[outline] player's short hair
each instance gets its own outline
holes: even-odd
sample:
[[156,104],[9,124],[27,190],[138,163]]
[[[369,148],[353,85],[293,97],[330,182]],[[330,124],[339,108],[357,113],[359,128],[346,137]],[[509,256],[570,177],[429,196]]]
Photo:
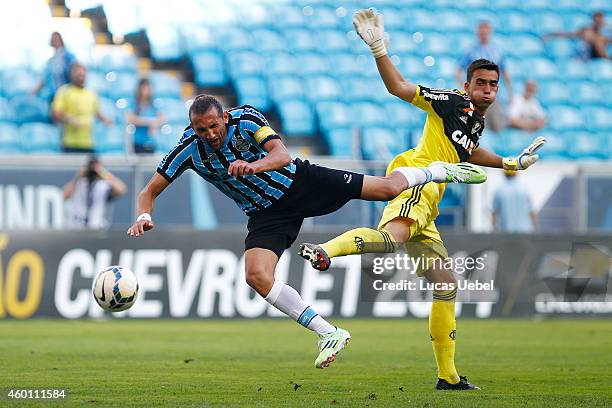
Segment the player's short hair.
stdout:
[[497,72],[499,78],[499,66],[495,63],[489,60],[485,59],[477,59],[471,63],[468,67],[467,72],[467,82],[470,82],[473,76],[473,74],[476,70],[481,69],[491,70]]
[[220,102],[212,95],[201,94],[196,96],[189,110],[189,115],[190,119],[193,114],[199,115],[207,113],[211,108],[214,108],[219,116],[222,116],[223,112],[223,108]]

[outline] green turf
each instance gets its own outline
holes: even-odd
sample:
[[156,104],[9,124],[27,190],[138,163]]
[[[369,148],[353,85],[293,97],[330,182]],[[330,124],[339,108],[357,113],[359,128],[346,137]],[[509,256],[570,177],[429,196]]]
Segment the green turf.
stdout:
[[[58,320],[0,321],[0,387],[64,387],[70,390],[69,399],[61,405],[80,406],[283,406],[328,406],[505,407],[512,406],[549,407],[612,407],[612,325],[609,320],[563,320],[536,322],[521,320],[460,320],[457,341],[457,365],[460,372],[483,389],[478,392],[437,392],[433,390],[436,374],[425,320],[348,320],[340,323],[354,335],[350,345],[328,370],[314,369],[316,337],[288,319],[276,320],[191,321],[164,320],[62,321]],[[50,406],[59,404],[21,401],[10,406]],[[7,400],[0,400],[0,406],[7,406]]]

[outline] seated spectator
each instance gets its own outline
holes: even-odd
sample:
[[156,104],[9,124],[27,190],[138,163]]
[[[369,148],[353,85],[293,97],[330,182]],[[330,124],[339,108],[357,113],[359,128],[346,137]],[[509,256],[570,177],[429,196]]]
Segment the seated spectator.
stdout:
[[607,49],[607,45],[612,42],[612,38],[605,36],[602,29],[605,27],[604,13],[600,11],[594,13],[592,16],[592,25],[584,27],[575,32],[560,32],[548,34],[543,37],[544,40],[555,37],[570,38],[578,38],[583,40],[585,47],[579,54],[585,59],[611,58],[608,54]]
[[92,128],[96,115],[105,125],[110,125],[113,123],[100,112],[98,102],[97,95],[92,91],[85,88],[86,68],[82,65],[76,62],[71,66],[71,82],[59,88],[52,104],[52,116],[55,121],[63,124],[63,151],[69,153],[93,153],[93,143]]
[[43,74],[43,78],[37,87],[30,93],[34,95],[42,92],[44,98],[51,102],[59,88],[69,82],[70,78],[70,68],[75,59],[74,55],[68,51],[65,47],[63,39],[59,32],[53,32],[51,36],[51,45],[54,49],[54,54],[47,62],[44,68]]
[[154,106],[152,102],[152,88],[149,80],[144,78],[139,81],[135,97],[135,102],[133,108],[126,115],[126,121],[130,124],[134,125],[135,129],[133,136],[134,153],[153,153],[155,145],[153,136],[157,130],[165,121],[164,117]]
[[542,107],[535,97],[537,89],[536,81],[530,80],[526,82],[523,95],[515,95],[510,104],[508,112],[509,126],[515,128],[531,132],[541,129],[546,125],[546,115]]
[[68,215],[68,227],[78,229],[101,229],[108,228],[110,224],[109,218],[109,202],[125,194],[127,190],[126,185],[109,171],[103,168],[95,156],[91,156],[86,166],[78,171],[74,178],[64,186],[64,199],[69,200]]

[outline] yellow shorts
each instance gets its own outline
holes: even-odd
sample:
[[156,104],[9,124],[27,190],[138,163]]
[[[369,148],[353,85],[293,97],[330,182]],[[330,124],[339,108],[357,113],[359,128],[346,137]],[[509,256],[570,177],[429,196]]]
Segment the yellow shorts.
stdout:
[[[413,257],[422,256],[427,259],[447,258],[448,254],[441,237],[435,225],[435,219],[438,215],[438,204],[442,197],[446,185],[434,183],[428,183],[424,185],[414,187],[405,191],[393,200],[388,203],[384,210],[378,229],[382,229],[387,223],[397,218],[411,219],[410,232],[410,237],[406,245],[406,252]],[[388,168],[387,174],[394,169],[395,159]],[[426,270],[422,269],[416,272],[418,276],[422,276]]]

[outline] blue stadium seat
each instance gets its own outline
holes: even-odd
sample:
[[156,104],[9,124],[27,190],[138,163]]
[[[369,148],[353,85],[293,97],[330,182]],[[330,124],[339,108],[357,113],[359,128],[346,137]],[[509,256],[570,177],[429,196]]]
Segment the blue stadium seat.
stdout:
[[22,148],[25,151],[31,153],[59,153],[61,149],[61,140],[59,128],[47,123],[41,123],[33,122],[24,124],[20,128],[20,136]]
[[109,82],[106,78],[105,74],[97,71],[87,71],[86,82],[85,87],[100,96],[107,96],[109,91]]
[[[546,12],[542,13],[538,13],[537,17],[533,25],[533,29],[536,33],[541,34],[546,34],[556,32],[562,32],[566,31],[565,23],[563,19],[558,17],[560,16],[556,13],[552,12]],[[532,14],[533,12],[531,9],[530,11]]]
[[114,123],[123,122],[124,120],[123,116],[119,114],[119,111],[118,111],[114,101],[103,97],[98,98],[99,109],[103,115]]
[[331,69],[325,56],[321,54],[315,53],[306,53],[302,54],[298,54],[296,57],[296,65],[300,70],[300,74],[305,76],[317,74],[325,74],[330,73]]
[[320,46],[320,44],[312,31],[307,29],[301,28],[293,28],[285,31],[285,36],[287,37],[288,47],[291,51],[296,53],[308,51],[317,51]]
[[191,59],[194,70],[195,81],[198,86],[206,87],[215,86],[224,86],[227,82],[227,76],[223,56],[219,52],[213,51],[197,51],[192,55]]
[[316,104],[316,110],[320,125],[326,131],[337,128],[348,127],[353,126],[353,115],[349,108],[348,104],[341,102],[334,102],[331,101],[327,102],[320,102]]
[[359,126],[365,127],[380,126],[386,119],[386,114],[383,108],[376,104],[371,102],[356,102],[351,104],[351,116],[356,124]]
[[125,128],[122,126],[106,126],[100,123],[96,123],[93,128],[94,140],[94,150],[99,154],[125,154],[126,148]]
[[[422,44],[423,43],[419,44],[414,41],[412,33],[405,31],[389,31],[388,33],[389,39],[393,53],[401,54],[418,55],[422,55],[424,52]],[[360,40],[357,42],[361,49],[364,53],[368,51],[365,45]]]
[[549,105],[547,114],[549,127],[554,130],[579,130],[584,129],[584,127],[588,122],[580,110],[566,105],[555,105],[550,107]]
[[7,99],[0,97],[0,121],[4,122],[7,121],[12,122],[16,121],[15,113],[12,106]]
[[583,115],[586,119],[586,126],[590,129],[597,131],[602,131],[606,130],[610,131],[612,128],[612,115],[610,109],[604,107],[598,106],[590,106],[592,107],[587,107],[582,110]]
[[161,72],[151,72],[148,77],[151,83],[152,90],[155,97],[165,98],[169,98],[182,99],[181,82],[177,77]]
[[270,110],[271,105],[268,93],[266,82],[262,77],[256,76],[250,76],[246,77],[239,77],[234,80],[234,86],[238,99],[238,105],[249,104],[264,112]]
[[435,33],[431,32],[425,34],[424,39],[422,46],[426,50],[425,54],[434,56],[449,55],[453,53],[453,49],[457,46],[454,43],[448,40],[448,33]]
[[384,25],[386,31],[393,30],[402,30],[407,24],[405,17],[402,13],[401,9],[394,6],[400,4],[393,4],[391,5],[385,5],[378,8],[377,7],[378,11],[384,15]]
[[280,102],[278,108],[284,133],[290,136],[312,136],[316,133],[316,129],[314,113],[310,105],[301,99],[297,99],[293,100],[288,100]]
[[575,96],[570,87],[566,83],[555,81],[538,82],[538,91],[536,97],[544,106],[563,104],[573,104],[575,101]]
[[582,132],[578,132],[574,133],[567,133],[564,135],[571,143],[571,148],[569,152],[572,157],[577,160],[582,160],[586,159],[595,160],[607,160],[608,156],[609,137],[610,136],[602,133]]
[[184,131],[185,127],[185,123],[184,122],[180,123],[176,123],[164,124],[154,136],[156,144],[155,151],[158,153],[165,154],[172,150],[175,146],[176,147]]
[[577,57],[579,44],[578,40],[561,38],[553,38],[555,39],[550,39],[545,42],[545,48],[547,53],[550,58],[554,58],[558,60],[562,60],[568,58]]
[[508,155],[512,155],[514,156],[518,154],[527,146],[532,142],[535,137],[534,135],[520,130],[512,129],[506,129],[500,133],[499,138],[496,144],[498,154]]
[[11,69],[2,73],[1,81],[2,85],[2,92],[3,96],[10,99],[16,96],[28,95],[39,83],[42,78],[27,70],[21,69]]
[[135,74],[138,70],[138,62],[136,56],[132,53],[126,50],[126,48],[119,46],[104,46],[106,47],[96,49],[94,61],[96,69],[102,72],[108,72],[112,71],[119,72],[127,72]]
[[178,29],[174,25],[166,24],[154,24],[146,28],[146,34],[150,44],[151,55],[154,60],[159,61],[178,61],[182,59],[185,54],[182,44]]
[[530,56],[538,56],[543,54],[544,46],[541,38],[533,35],[514,35],[507,37],[500,37],[500,40],[503,40],[504,49],[508,56],[518,58],[522,58]]
[[339,82],[332,77],[328,76],[315,76],[306,78],[306,96],[310,101],[311,103],[315,103],[319,101],[334,100],[339,100],[343,97],[343,92]]
[[136,90],[138,81],[138,77],[134,74],[125,72],[116,75],[113,81],[109,81],[109,86],[107,94],[110,98],[116,100],[122,98],[130,99],[134,97]]
[[346,128],[339,128],[331,129],[323,134],[327,142],[331,157],[342,159],[348,159],[353,158],[353,130],[345,127]]
[[589,66],[584,62],[579,60],[571,59],[563,62],[558,65],[558,70],[563,73],[563,78],[568,79],[585,80],[590,79],[590,73]]
[[412,79],[416,77],[420,77],[427,76],[431,73],[433,73],[433,69],[425,65],[423,58],[405,54],[400,56],[400,64],[399,68],[402,73],[403,74]]
[[270,96],[273,101],[278,102],[287,99],[301,98],[305,96],[304,86],[302,79],[296,76],[288,75],[283,76],[269,77],[268,82]]
[[326,50],[330,50],[332,52],[345,52],[350,50],[351,43],[348,39],[345,31],[335,30],[322,30],[318,31],[316,40],[318,44],[324,44]]
[[338,17],[336,16],[335,9],[331,7],[324,6],[320,4],[312,5],[313,11],[312,15],[307,15],[305,19],[305,23],[309,26],[320,28],[330,27],[331,28],[338,26],[340,21]]
[[257,43],[256,39],[250,34],[249,30],[237,27],[238,26],[232,26],[230,27],[222,27],[216,30],[217,38],[222,39],[222,49],[229,55],[234,55],[231,53],[238,51],[245,51],[253,49],[253,44]]
[[246,75],[263,75],[265,70],[267,69],[267,63],[259,54],[249,51],[239,51],[231,54],[231,58],[227,59],[228,72],[232,78],[237,78]]
[[[532,24],[528,14],[522,12],[517,10],[508,12],[504,12],[505,20],[503,25],[499,27],[499,31],[512,35],[516,33],[521,33],[530,32],[532,28]],[[498,30],[496,27],[496,31]]]
[[274,19],[276,27],[283,29],[302,27],[305,25],[305,17],[302,11],[301,7],[292,5],[294,4],[279,4],[274,7],[272,11],[276,13],[276,18]]
[[364,101],[375,102],[383,102],[392,100],[392,96],[388,92],[384,85],[383,81],[379,78],[373,77],[353,76],[345,78],[341,81],[344,90],[343,95],[346,102]]
[[361,145],[364,159],[390,161],[398,154],[405,150],[405,141],[395,130],[384,127],[369,127],[363,129],[361,140],[362,146]]
[[269,54],[266,58],[259,57],[265,67],[263,70],[267,76],[271,77],[281,75],[293,75],[301,71],[297,64],[296,57],[292,54],[290,54],[283,52]]
[[156,97],[153,102],[155,107],[163,114],[167,122],[172,123],[188,123],[189,120],[188,109],[183,101],[175,98],[158,98]]
[[582,105],[589,105],[587,104],[604,106],[607,102],[601,96],[605,94],[601,88],[601,83],[582,81],[584,82],[574,83],[576,84],[572,87],[574,91],[574,95],[578,103]]
[[440,28],[444,33],[467,32],[473,33],[474,25],[469,19],[465,18],[465,11],[449,8],[442,8],[441,12],[437,14],[437,21]]
[[541,80],[550,80],[557,79],[559,75],[559,71],[554,62],[550,60],[543,58],[538,58],[534,58],[524,59],[523,64],[522,63],[523,68],[524,76],[532,79]]
[[49,103],[43,99],[33,96],[21,95],[13,98],[10,103],[15,116],[14,115],[15,120],[19,125],[27,122],[49,122],[50,118]]
[[588,62],[589,69],[592,80],[597,81],[603,80],[608,81],[612,81],[612,61],[600,59],[598,60],[592,60]]
[[265,29],[257,29],[259,30],[254,30],[251,34],[257,46],[258,51],[263,52],[280,52],[286,50],[288,46],[287,41],[284,36],[280,33],[276,31]]
[[395,127],[409,128],[413,127],[422,126],[423,122],[423,114],[420,113],[420,110],[416,109],[411,105],[405,102],[399,101],[391,101],[384,104],[384,109],[387,115],[387,119],[388,123]]
[[357,56],[349,53],[341,53],[339,54],[333,54],[328,57],[328,61],[329,65],[334,67],[333,72],[330,72],[331,75],[335,75],[339,78],[343,78],[350,75],[360,75],[362,72],[358,63],[357,62]]
[[[545,136],[547,140],[546,145],[538,151],[541,160],[550,161],[562,161],[571,160],[572,158],[570,153],[573,148],[573,141],[562,132],[548,133],[544,132],[543,136]],[[539,131],[538,134],[542,134]]]
[[21,152],[21,140],[19,136],[19,132],[18,128],[15,124],[6,122],[0,122],[0,154],[15,153]]

